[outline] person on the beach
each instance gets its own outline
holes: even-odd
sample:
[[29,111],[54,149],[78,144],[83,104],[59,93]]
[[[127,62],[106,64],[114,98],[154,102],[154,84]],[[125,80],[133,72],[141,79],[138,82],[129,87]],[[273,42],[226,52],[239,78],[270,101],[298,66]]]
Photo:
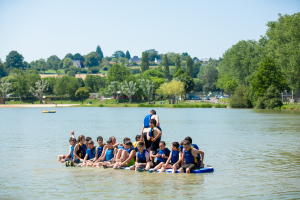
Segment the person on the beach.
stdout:
[[158,128],[161,130],[160,125],[159,119],[157,115],[156,116],[156,112],[155,110],[151,110],[149,115],[147,115],[144,119],[144,123],[141,134],[141,139],[139,140],[143,141],[144,140],[146,146],[146,150],[147,148],[149,152],[150,150],[150,149],[152,142],[147,136],[147,134],[150,130],[151,129],[150,125],[150,121],[151,119],[155,119],[157,123]]
[[73,154],[74,156],[73,162],[75,163],[79,163],[83,162],[83,160],[86,154],[86,144],[85,144],[86,142],[85,137],[84,135],[80,135],[78,138],[77,144],[75,145]]
[[[147,138],[150,138],[151,144],[150,151],[150,155],[151,155],[159,148],[159,144],[161,140],[162,132],[158,129],[156,125],[156,121],[155,119],[151,119],[150,122],[150,127],[151,127],[149,131],[148,133],[147,131]],[[152,162],[154,161],[153,157],[152,159],[151,157]]]
[[150,156],[148,152],[145,148],[145,146],[144,142],[140,142],[137,144],[138,152],[136,154],[136,160],[135,165],[130,167],[130,170],[140,171],[144,171],[144,170],[148,171],[153,165],[153,164],[150,160]]
[[[196,148],[191,148],[191,144],[189,140],[185,140],[183,143],[184,150],[183,153],[183,159],[185,162],[185,163],[179,170],[180,173],[185,173],[183,172],[190,173],[195,169],[202,167],[204,167],[203,160],[204,162],[204,152],[200,150],[194,149]],[[201,154],[201,161],[198,155],[199,154]]]
[[152,163],[154,168],[153,170],[149,170],[149,172],[156,171],[162,167],[166,162],[169,158],[170,154],[170,151],[167,147],[166,149],[166,145],[164,141],[160,141],[159,144],[159,149],[158,149],[151,154],[150,153],[150,157],[151,157],[153,161],[155,157],[156,159],[157,157],[157,161]]

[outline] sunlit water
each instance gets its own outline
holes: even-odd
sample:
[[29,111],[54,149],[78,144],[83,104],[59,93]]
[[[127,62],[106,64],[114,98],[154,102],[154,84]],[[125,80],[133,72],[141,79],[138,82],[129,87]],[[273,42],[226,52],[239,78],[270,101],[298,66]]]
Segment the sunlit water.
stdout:
[[134,140],[134,136],[141,133],[143,119],[149,112],[150,108],[56,108],[57,114],[42,114],[42,108],[1,108],[0,113],[0,143],[1,149],[0,198],[42,199],[65,198],[95,199],[104,198],[159,199],[170,198],[203,198],[207,199],[226,198],[300,198],[300,112],[290,111],[232,109],[176,109],[156,108],[157,113],[160,118],[163,134],[163,139],[169,148],[173,141],[181,141],[186,136],[191,136],[193,140],[205,153],[204,163],[214,166],[215,172],[206,174],[179,174],[137,173],[132,171],[82,167],[70,168],[56,161],[58,154],[68,154],[70,131],[74,129],[76,137],[81,134],[92,137],[95,141],[97,136],[103,136],[105,141],[112,135],[116,136],[118,143],[126,136]]

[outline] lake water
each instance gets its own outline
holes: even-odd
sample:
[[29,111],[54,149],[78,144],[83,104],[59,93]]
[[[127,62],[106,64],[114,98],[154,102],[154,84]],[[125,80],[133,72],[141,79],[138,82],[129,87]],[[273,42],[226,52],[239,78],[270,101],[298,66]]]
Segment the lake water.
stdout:
[[68,154],[70,131],[74,129],[76,138],[81,134],[92,137],[95,142],[97,136],[102,136],[106,142],[109,136],[116,136],[118,143],[126,136],[134,140],[136,134],[140,134],[144,116],[149,113],[150,108],[56,108],[57,114],[42,114],[42,108],[1,108],[0,113],[0,143],[1,149],[0,198],[40,199],[69,198],[91,199],[108,198],[129,199],[200,198],[210,199],[223,198],[277,199],[282,198],[287,199],[300,198],[300,112],[292,111],[259,110],[249,109],[204,109],[198,108],[178,109],[156,108],[163,131],[163,139],[169,148],[173,141],[181,141],[187,136],[191,136],[193,140],[205,154],[204,163],[213,166],[216,171],[206,174],[175,174],[141,173],[132,171],[82,167],[68,168],[56,161],[58,154]]

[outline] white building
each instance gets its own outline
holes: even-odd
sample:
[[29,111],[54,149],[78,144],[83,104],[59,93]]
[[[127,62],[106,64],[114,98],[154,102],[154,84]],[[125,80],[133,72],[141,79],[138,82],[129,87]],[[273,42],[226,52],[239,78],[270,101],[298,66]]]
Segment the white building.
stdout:
[[81,65],[79,60],[73,60],[73,66],[77,68],[81,68]]
[[156,57],[154,62],[158,65],[162,62],[162,59],[158,59]]
[[136,62],[137,64],[141,64],[141,58],[138,58],[138,56],[134,56],[134,57],[129,59],[129,63]]

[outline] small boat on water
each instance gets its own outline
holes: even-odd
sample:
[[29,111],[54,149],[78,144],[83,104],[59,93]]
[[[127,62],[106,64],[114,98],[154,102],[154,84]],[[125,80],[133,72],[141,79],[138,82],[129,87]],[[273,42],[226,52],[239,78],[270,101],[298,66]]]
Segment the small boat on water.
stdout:
[[56,113],[55,109],[54,111],[52,111],[42,110],[42,113]]

